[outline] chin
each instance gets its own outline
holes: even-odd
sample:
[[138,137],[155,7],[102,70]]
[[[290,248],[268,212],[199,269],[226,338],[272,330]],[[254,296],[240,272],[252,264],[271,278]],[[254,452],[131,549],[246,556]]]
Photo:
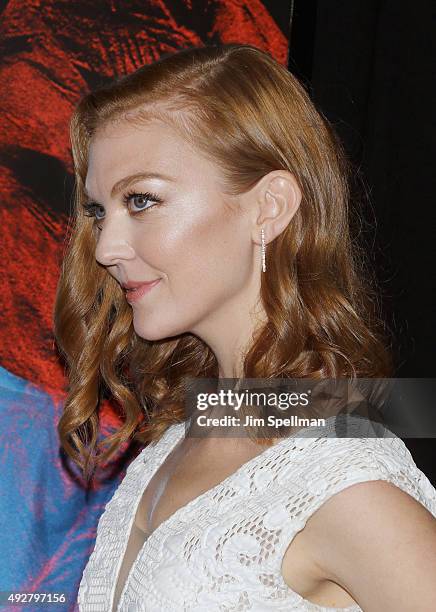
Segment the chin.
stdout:
[[178,326],[170,325],[166,325],[162,322],[152,323],[152,317],[148,317],[147,324],[143,321],[137,321],[134,315],[133,320],[133,326],[137,335],[147,341],[158,341],[180,335],[187,331],[187,330]]

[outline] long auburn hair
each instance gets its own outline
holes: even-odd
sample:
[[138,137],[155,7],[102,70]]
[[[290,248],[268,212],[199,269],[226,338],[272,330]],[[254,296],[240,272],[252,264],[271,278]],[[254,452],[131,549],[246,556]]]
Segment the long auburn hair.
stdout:
[[[69,391],[57,429],[65,452],[80,466],[88,480],[97,466],[114,456],[122,444],[132,438],[144,444],[157,440],[172,423],[184,421],[185,377],[217,378],[217,361],[211,349],[195,335],[187,333],[160,341],[144,341],[133,330],[132,311],[120,286],[95,259],[96,238],[93,221],[83,211],[90,138],[101,129],[117,120],[139,122],[157,118],[166,121],[221,168],[226,194],[243,194],[270,171],[281,169],[293,173],[302,191],[302,202],[287,228],[268,245],[266,256],[267,273],[262,275],[260,297],[268,319],[244,357],[243,376],[247,378],[283,378],[390,377],[393,367],[372,273],[368,272],[364,251],[351,237],[350,180],[351,167],[335,130],[314,104],[298,79],[266,53],[250,45],[231,44],[187,49],[168,55],[82,97],[71,119],[71,140],[75,174],[75,205],[55,300],[54,331],[58,346],[68,365]],[[99,410],[105,394],[122,408],[123,424],[119,430],[99,442]]]

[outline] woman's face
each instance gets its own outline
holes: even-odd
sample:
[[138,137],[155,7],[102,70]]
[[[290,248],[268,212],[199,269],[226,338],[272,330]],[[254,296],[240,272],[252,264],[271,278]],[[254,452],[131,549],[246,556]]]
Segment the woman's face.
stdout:
[[[253,214],[246,207],[232,213],[241,202],[236,198],[225,197],[220,190],[218,168],[190,146],[173,128],[161,122],[154,121],[140,127],[125,123],[112,125],[91,139],[86,189],[91,200],[99,204],[94,210],[98,231],[96,258],[119,283],[160,280],[140,298],[131,301],[134,327],[139,336],[149,340],[161,339],[185,332],[195,333],[207,341],[211,333],[236,334],[240,318],[246,320],[247,310],[256,300],[260,283],[258,246],[251,239]],[[157,176],[138,177],[116,189],[118,182],[143,173]]]

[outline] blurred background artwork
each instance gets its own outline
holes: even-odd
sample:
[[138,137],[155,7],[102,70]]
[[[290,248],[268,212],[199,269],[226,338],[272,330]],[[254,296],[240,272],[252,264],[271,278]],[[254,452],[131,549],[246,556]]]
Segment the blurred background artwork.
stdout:
[[[286,0],[278,11],[260,0],[95,0],[12,0],[2,3],[0,17],[0,80],[1,84],[0,145],[1,284],[0,407],[2,424],[0,436],[1,478],[0,518],[2,529],[0,591],[65,593],[66,602],[57,606],[47,604],[48,609],[73,610],[83,568],[93,547],[98,519],[120,481],[131,455],[123,454],[115,474],[102,475],[93,490],[84,490],[79,473],[66,463],[60,453],[56,429],[66,388],[63,367],[54,349],[52,330],[53,305],[73,189],[73,173],[69,139],[69,120],[76,102],[89,90],[159,58],[162,54],[187,47],[229,42],[249,43],[269,52],[277,61],[287,65],[290,5]],[[102,409],[103,433],[117,426],[117,416],[108,403]],[[38,605],[11,606],[11,610],[45,609]]]

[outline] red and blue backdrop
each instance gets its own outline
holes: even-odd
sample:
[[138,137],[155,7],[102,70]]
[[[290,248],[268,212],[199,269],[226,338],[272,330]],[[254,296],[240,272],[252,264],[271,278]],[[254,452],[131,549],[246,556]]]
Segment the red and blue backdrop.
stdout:
[[[250,43],[266,51],[286,66],[288,57],[290,1],[230,0],[12,0],[1,3],[0,14],[0,155],[1,275],[0,410],[1,418],[0,443],[1,494],[0,499],[1,542],[0,591],[64,593],[67,601],[59,606],[47,605],[47,609],[75,610],[77,591],[83,569],[94,545],[98,519],[125,472],[125,463],[117,473],[101,476],[91,490],[84,487],[79,473],[64,461],[58,445],[57,426],[65,396],[66,379],[55,349],[52,328],[53,306],[71,201],[73,173],[69,139],[69,118],[80,97],[94,87],[159,58],[162,54],[186,47],[222,42]],[[103,411],[102,433],[117,426],[117,418],[108,403]],[[46,607],[27,604],[2,609],[42,610]]]

